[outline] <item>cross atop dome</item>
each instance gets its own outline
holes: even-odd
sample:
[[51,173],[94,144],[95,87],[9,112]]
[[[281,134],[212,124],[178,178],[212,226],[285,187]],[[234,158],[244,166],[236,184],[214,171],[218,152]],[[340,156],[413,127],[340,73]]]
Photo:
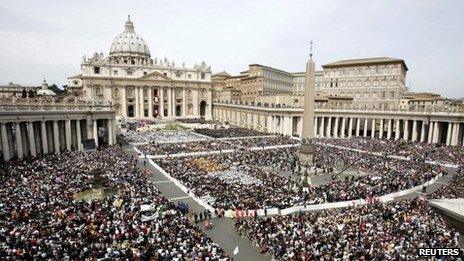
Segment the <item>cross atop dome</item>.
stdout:
[[128,31],[133,32],[134,30],[134,26],[131,20],[130,19],[130,15],[129,13],[127,21],[125,23],[125,31]]

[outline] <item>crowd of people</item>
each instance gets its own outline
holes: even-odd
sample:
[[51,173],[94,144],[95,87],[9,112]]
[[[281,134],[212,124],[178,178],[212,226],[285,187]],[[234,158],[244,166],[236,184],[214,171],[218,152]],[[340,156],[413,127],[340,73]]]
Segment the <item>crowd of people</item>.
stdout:
[[149,144],[138,146],[138,148],[143,154],[154,155],[170,155],[174,154],[198,152],[216,151],[244,149],[268,147],[269,146],[292,145],[297,144],[299,141],[283,136],[276,136],[270,137],[256,137],[234,140],[210,140],[198,141],[157,144]]
[[316,143],[321,143],[368,151],[388,155],[393,155],[406,157],[417,160],[421,160],[436,161],[445,163],[458,164],[464,159],[464,146],[447,146],[440,144],[434,144],[415,142],[407,142],[403,140],[389,140],[366,138],[358,137],[360,138],[342,139],[316,139]]
[[[335,179],[331,182],[320,186],[312,186],[280,175],[273,169],[264,169],[263,166],[280,167],[287,170],[296,168],[296,149],[280,149],[264,151],[244,151],[225,154],[219,154],[197,157],[171,158],[160,159],[156,162],[172,176],[178,179],[200,198],[207,200],[215,208],[237,210],[272,208],[286,208],[292,206],[325,203],[377,197],[398,191],[408,189],[426,182],[440,174],[446,172],[445,168],[417,161],[407,161],[399,159],[393,159],[330,147],[319,146],[317,150],[316,165],[332,166],[336,164],[349,165],[353,168],[364,171],[363,175],[352,176],[345,179]],[[261,181],[245,185],[241,182],[226,182],[217,175],[209,175],[219,169],[222,171],[229,170],[242,173],[241,176],[246,176]],[[199,158],[203,164],[196,164]],[[283,154],[286,158],[282,159]]]
[[126,141],[132,143],[153,143],[151,144],[166,143],[188,142],[206,140],[208,139],[189,131],[144,131],[146,132],[138,131],[129,131],[122,134],[122,138]]
[[241,218],[236,220],[235,226],[240,235],[249,238],[254,246],[260,249],[261,253],[266,253],[279,260],[293,260],[297,261],[316,260],[418,260],[418,248],[456,248],[458,244],[459,234],[446,226],[445,222],[422,200],[410,200],[387,204],[377,203],[361,206],[332,210],[300,213],[284,216],[274,216],[259,218]]
[[[3,165],[0,170],[0,198],[0,255],[3,260],[133,260],[229,260],[228,255],[216,244],[200,230],[196,227],[186,214],[185,206],[177,206],[167,200],[155,187],[147,175],[138,168],[136,158],[127,155],[114,146],[100,151],[88,152],[67,152],[60,155],[52,155],[30,159],[26,161],[13,160]],[[89,200],[78,196],[86,192],[91,193],[95,190],[96,170],[100,173],[101,186],[116,191],[99,199]]]
[[235,127],[231,127],[229,128],[221,128],[217,129],[203,128],[198,128],[194,130],[196,132],[200,134],[208,136],[214,138],[232,138],[241,137],[258,136],[262,136],[267,134],[254,130],[252,130],[243,128]]

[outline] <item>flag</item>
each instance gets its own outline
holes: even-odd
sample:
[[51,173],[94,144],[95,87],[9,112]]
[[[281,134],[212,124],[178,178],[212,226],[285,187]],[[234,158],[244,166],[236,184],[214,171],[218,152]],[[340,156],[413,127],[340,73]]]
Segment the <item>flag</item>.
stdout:
[[239,253],[239,249],[237,245],[235,249],[234,248],[233,254],[234,256],[238,254]]

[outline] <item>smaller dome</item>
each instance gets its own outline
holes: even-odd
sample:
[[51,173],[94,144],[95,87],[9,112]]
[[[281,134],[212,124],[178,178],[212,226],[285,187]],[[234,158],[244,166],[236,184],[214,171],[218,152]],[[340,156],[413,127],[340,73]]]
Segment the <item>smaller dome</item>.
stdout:
[[134,31],[134,26],[130,19],[130,16],[128,16],[128,19],[125,24],[125,28],[124,32],[117,36],[114,40],[111,46],[110,51],[110,57],[122,57],[129,56],[134,57],[149,58],[151,57],[150,52],[148,46],[144,40]]

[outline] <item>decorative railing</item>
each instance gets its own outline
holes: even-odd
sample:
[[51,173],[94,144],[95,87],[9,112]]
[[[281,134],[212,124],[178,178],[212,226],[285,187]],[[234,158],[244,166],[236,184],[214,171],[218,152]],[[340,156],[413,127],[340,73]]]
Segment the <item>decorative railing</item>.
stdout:
[[5,111],[9,112],[20,111],[112,111],[113,109],[112,103],[107,101],[95,100],[74,99],[60,100],[56,101],[56,99],[30,99],[24,98],[14,99],[8,98],[10,99],[0,99],[0,112]]

